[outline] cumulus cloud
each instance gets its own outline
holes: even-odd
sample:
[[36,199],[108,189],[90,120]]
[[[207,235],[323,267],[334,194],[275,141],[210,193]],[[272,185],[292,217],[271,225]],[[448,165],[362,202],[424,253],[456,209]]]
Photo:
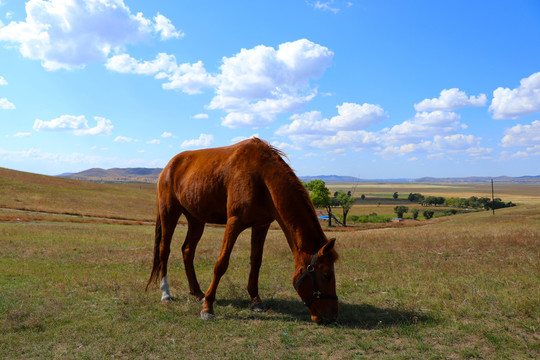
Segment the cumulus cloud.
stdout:
[[213,142],[214,138],[213,135],[207,134],[200,134],[199,138],[198,139],[186,140],[181,144],[181,148],[197,148],[206,147],[210,146]]
[[163,132],[161,135],[162,138],[176,138],[178,137],[169,132]]
[[13,135],[15,137],[27,137],[31,136],[31,133],[27,132],[19,132]]
[[441,91],[439,98],[425,99],[419,103],[414,105],[415,110],[419,112],[428,112],[440,110],[447,111],[455,110],[459,108],[471,106],[483,106],[487,103],[487,98],[485,94],[481,94],[477,96],[472,96],[468,97],[464,91],[460,91],[457,87],[450,89],[445,89]]
[[170,20],[166,17],[158,13],[154,18],[154,28],[156,33],[160,33],[161,40],[167,40],[167,39],[183,37],[184,33],[181,31],[176,30],[176,29]]
[[133,139],[129,137],[121,136],[117,136],[114,140],[114,142],[123,143],[128,143],[133,142]]
[[0,76],[0,86],[7,86],[8,84],[8,83],[3,76]]
[[493,119],[516,119],[521,116],[532,114],[540,112],[540,71],[521,80],[519,87],[513,89],[498,87],[493,93],[493,100],[488,110],[493,114]]
[[16,109],[16,106],[12,103],[6,98],[0,98],[0,108],[4,110],[12,110]]
[[227,116],[222,120],[222,125],[229,127],[258,127],[267,125],[274,121],[276,114],[296,111],[316,96],[316,90],[310,87],[309,80],[319,78],[330,65],[334,54],[327,48],[304,39],[280,44],[278,49],[262,45],[249,49],[243,49],[233,57],[223,58],[223,63],[220,68],[221,72],[217,77],[218,83],[215,96],[209,105],[208,109],[221,109],[227,111]]
[[536,147],[540,147],[540,121],[534,121],[529,125],[525,125],[519,124],[504,131],[505,136],[501,139],[501,145],[504,147],[529,147],[533,148]]
[[37,131],[60,131],[73,130],[73,134],[78,136],[89,135],[108,135],[112,133],[113,126],[111,121],[102,117],[95,116],[94,119],[97,123],[95,127],[90,127],[84,115],[77,116],[71,115],[63,115],[47,122],[36,118],[33,128]]
[[426,112],[416,113],[414,118],[394,126],[385,132],[385,137],[388,142],[397,143],[409,142],[418,139],[431,137],[437,135],[453,133],[459,128],[460,122],[459,124],[460,115],[453,112],[435,111],[433,112]]
[[292,135],[323,134],[332,133],[342,130],[362,130],[387,118],[387,116],[383,108],[378,105],[374,105],[365,103],[361,105],[353,103],[344,103],[337,106],[338,114],[330,119],[322,119],[321,113],[317,111],[308,112],[303,114],[298,114],[291,116],[292,122],[279,128],[275,133],[279,135]]
[[175,56],[164,53],[159,53],[153,61],[141,61],[133,58],[127,54],[116,55],[108,59],[105,66],[109,70],[122,73],[127,73],[147,75],[154,75],[156,79],[166,79],[162,86],[165,90],[173,90],[177,89],[189,94],[196,94],[201,93],[201,89],[215,86],[217,83],[215,78],[206,71],[202,62],[200,61],[192,64],[186,63],[178,65]]
[[140,42],[149,38],[154,34],[159,34],[162,40],[181,36],[181,32],[177,31],[168,19],[159,13],[154,17],[154,21],[144,17],[142,13],[133,14],[122,0],[31,0],[26,3],[26,21],[12,21],[7,25],[0,28],[0,40],[19,44],[19,50],[24,57],[32,59],[41,60],[43,67],[48,70],[71,69],[82,67],[87,63],[105,60],[112,52],[122,48],[126,45]]

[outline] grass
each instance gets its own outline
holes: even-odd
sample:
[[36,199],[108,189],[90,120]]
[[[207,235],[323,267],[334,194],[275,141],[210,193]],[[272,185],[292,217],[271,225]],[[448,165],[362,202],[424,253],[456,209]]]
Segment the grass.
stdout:
[[[287,359],[328,358],[350,359],[359,358],[472,358],[497,359],[536,358],[540,355],[538,327],[540,302],[537,293],[540,283],[538,267],[540,230],[540,209],[536,207],[503,209],[494,217],[487,212],[453,217],[449,221],[422,227],[327,234],[338,238],[341,258],[336,266],[341,312],[338,324],[325,327],[311,323],[308,313],[297,297],[291,283],[293,268],[292,257],[280,230],[270,230],[261,271],[261,293],[271,307],[269,312],[261,314],[251,312],[245,288],[249,263],[249,231],[241,235],[233,253],[229,270],[220,284],[215,321],[205,322],[198,318],[200,307],[188,294],[179,251],[186,228],[180,224],[174,241],[170,272],[172,292],[178,300],[166,306],[159,304],[159,290],[143,291],[150,269],[153,230],[152,226],[137,226],[40,221],[0,223],[0,358],[166,358],[283,358]],[[201,284],[206,287],[211,279],[214,262],[218,255],[223,229],[208,228],[198,250],[196,264]]]
[[[260,293],[271,309],[265,313],[250,312],[246,287],[249,268],[249,230],[241,235],[233,252],[229,268],[218,289],[215,320],[206,322],[199,320],[200,305],[188,294],[180,250],[187,228],[179,224],[173,242],[169,273],[172,292],[177,301],[161,306],[159,289],[144,290],[150,271],[154,228],[142,221],[117,221],[62,214],[69,198],[80,193],[80,208],[74,207],[76,213],[90,212],[102,218],[111,211],[108,207],[114,199],[125,204],[111,210],[127,219],[153,218],[154,204],[146,190],[135,185],[105,185],[43,178],[29,182],[30,176],[0,178],[0,200],[9,205],[16,197],[30,207],[31,194],[52,202],[33,206],[48,206],[49,213],[31,213],[0,210],[0,359],[105,358],[274,359],[380,359],[532,359],[540,357],[540,268],[540,202],[536,193],[524,188],[529,200],[513,208],[497,210],[495,217],[486,211],[418,222],[421,226],[348,231],[325,229],[329,237],[336,237],[340,259],[336,266],[337,290],[340,297],[340,316],[336,325],[316,326],[294,290],[290,280],[295,266],[281,230],[271,229],[266,244],[260,279]],[[224,229],[208,227],[198,248],[195,265],[203,290],[210,284]],[[108,192],[110,200],[86,205],[87,196],[98,197]],[[519,191],[511,188],[504,200],[518,202]],[[384,212],[366,208],[358,210],[363,214]],[[6,182],[16,190],[6,193]],[[59,184],[71,190],[58,190]]]

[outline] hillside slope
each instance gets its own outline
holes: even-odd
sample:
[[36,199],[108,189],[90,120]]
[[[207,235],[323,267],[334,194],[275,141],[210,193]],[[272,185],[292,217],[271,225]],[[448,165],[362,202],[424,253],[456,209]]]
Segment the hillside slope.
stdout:
[[155,214],[155,184],[105,184],[55,177],[35,174],[0,168],[0,207],[6,208],[30,210],[64,214],[73,214],[87,216],[140,220],[154,220]]

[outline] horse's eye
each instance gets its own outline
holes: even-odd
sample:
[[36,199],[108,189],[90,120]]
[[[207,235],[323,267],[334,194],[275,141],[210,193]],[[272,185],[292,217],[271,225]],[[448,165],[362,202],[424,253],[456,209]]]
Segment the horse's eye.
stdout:
[[331,280],[332,276],[332,274],[327,273],[323,273],[324,278],[328,280]]

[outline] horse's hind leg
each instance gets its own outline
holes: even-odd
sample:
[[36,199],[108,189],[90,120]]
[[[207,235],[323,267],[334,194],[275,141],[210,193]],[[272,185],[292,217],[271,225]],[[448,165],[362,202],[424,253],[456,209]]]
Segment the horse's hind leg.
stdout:
[[170,244],[179,218],[181,214],[180,208],[172,206],[160,207],[160,212],[162,233],[162,237],[160,245],[161,276],[160,288],[162,292],[161,302],[166,302],[171,301],[172,297],[170,293],[168,280],[167,277],[167,266],[170,253]]
[[197,279],[193,263],[194,258],[197,245],[203,233],[204,229],[205,223],[193,218],[186,213],[186,217],[188,221],[188,231],[182,248],[184,265],[187,279],[188,281],[190,294],[194,295],[198,301],[204,300],[204,294],[201,290]]
[[267,305],[263,302],[259,296],[258,288],[259,272],[261,266],[263,254],[263,249],[267,233],[270,225],[255,226],[252,228],[251,243],[250,271],[247,289],[251,299],[251,309],[254,311],[259,312],[268,310]]

